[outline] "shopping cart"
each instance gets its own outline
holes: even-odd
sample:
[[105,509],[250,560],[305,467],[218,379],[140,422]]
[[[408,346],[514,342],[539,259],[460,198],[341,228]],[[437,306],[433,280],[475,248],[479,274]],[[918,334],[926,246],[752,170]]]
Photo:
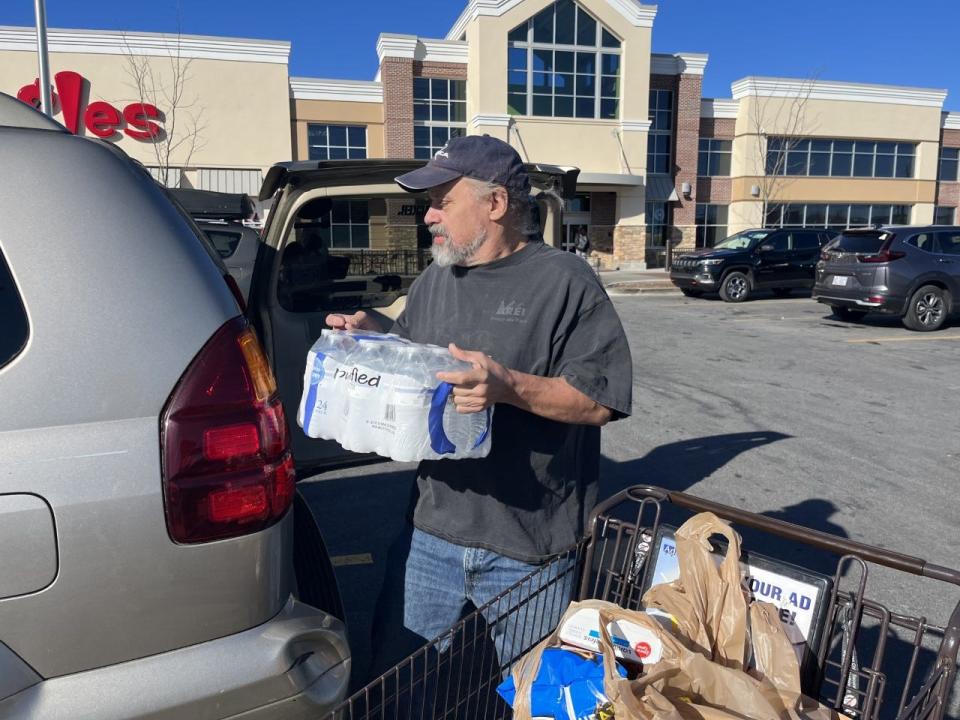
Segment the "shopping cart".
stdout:
[[512,717],[509,707],[497,696],[496,687],[506,678],[514,661],[552,632],[570,596],[610,601],[629,609],[638,609],[654,567],[663,511],[688,514],[708,511],[732,522],[737,529],[747,528],[824,553],[835,567],[832,578],[824,583],[821,631],[812,647],[803,680],[804,693],[856,720],[939,720],[944,716],[956,671],[960,632],[960,602],[942,626],[923,618],[899,613],[868,597],[870,570],[881,567],[960,587],[959,571],[696,497],[651,486],[635,486],[617,494],[594,510],[587,538],[470,615],[345,701],[329,717],[344,720],[392,718],[489,720]]

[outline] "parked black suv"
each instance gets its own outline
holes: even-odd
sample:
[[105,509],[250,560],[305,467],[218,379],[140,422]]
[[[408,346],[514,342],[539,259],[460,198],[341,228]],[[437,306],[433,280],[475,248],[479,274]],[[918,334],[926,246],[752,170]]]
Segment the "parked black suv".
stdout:
[[743,302],[757,289],[768,288],[779,296],[787,296],[793,288],[809,288],[813,286],[815,269],[822,247],[839,234],[832,230],[804,228],[781,228],[777,229],[754,229],[743,231],[723,240],[714,247],[683,254],[673,260],[669,278],[686,296],[696,296],[710,292],[718,292],[723,300],[729,302]]
[[835,316],[845,320],[856,320],[871,312],[897,316],[909,330],[936,331],[958,307],[957,300],[960,296],[960,226],[897,226],[847,230],[824,248],[817,270],[813,296],[818,302],[830,305]]

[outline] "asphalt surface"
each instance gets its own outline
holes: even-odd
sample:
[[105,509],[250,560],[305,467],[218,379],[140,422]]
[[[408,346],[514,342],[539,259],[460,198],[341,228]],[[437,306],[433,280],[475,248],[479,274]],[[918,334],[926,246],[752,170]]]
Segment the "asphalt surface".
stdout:
[[[826,308],[799,294],[788,299],[761,298],[738,305],[671,294],[616,297],[615,301],[634,353],[634,416],[606,427],[603,434],[602,493],[605,497],[631,485],[652,483],[944,565],[960,568],[960,515],[955,487],[960,470],[960,321],[934,334],[909,333],[894,319],[871,319],[855,324],[833,320]],[[402,530],[415,466],[389,463],[323,474],[304,483],[303,488],[322,525],[331,554],[335,556],[356,658],[356,684],[370,673],[371,631],[387,563],[400,562],[389,551]],[[869,571],[867,596],[897,612],[923,616],[942,626],[960,598],[960,588],[882,568]],[[744,547],[831,575],[836,559],[774,538],[744,531]],[[902,661],[909,647],[900,635],[889,640],[886,657]],[[956,690],[949,715],[958,718]]]

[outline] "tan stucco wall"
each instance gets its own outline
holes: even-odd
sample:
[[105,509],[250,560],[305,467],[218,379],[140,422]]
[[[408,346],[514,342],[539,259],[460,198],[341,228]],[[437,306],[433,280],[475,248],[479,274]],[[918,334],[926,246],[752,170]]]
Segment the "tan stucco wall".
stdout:
[[357,102],[310,100],[293,100],[291,104],[294,139],[294,159],[300,160],[308,158],[308,150],[307,123],[324,123],[346,125],[364,125],[367,129],[367,158],[385,158],[384,129],[384,110],[382,104]]
[[[200,113],[200,148],[195,151],[189,162],[194,167],[244,168],[265,170],[275,162],[290,159],[291,152],[288,68],[283,64],[215,60],[195,58],[190,60],[183,104],[193,105],[178,112],[178,127],[184,127],[189,112]],[[129,61],[123,54],[94,54],[50,53],[51,77],[61,70],[75,70],[89,82],[89,102],[105,100],[122,112],[124,105],[140,100],[128,73]],[[0,90],[15,96],[22,86],[33,82],[38,73],[35,52],[7,51],[0,54]],[[130,138],[121,132],[115,143],[132,157],[148,165],[157,165],[157,160],[150,143]],[[171,61],[165,57],[150,57],[149,61],[157,79],[158,87],[170,87]],[[184,165],[186,143],[171,156],[171,165]],[[160,94],[155,104],[169,116],[169,104]],[[80,118],[81,134],[88,134]],[[169,118],[164,127],[169,131]]]
[[[614,133],[620,121],[515,117],[516,133],[500,125],[467,126],[470,133],[488,133],[511,142],[529,161],[576,165],[586,172],[622,173],[627,172],[645,174],[647,132],[623,132],[623,142],[627,163],[622,160],[619,140]],[[480,16],[467,25],[466,35],[469,45],[467,96],[468,121],[477,115],[505,115],[507,111],[507,63],[508,35],[510,31],[549,5],[554,0],[526,0],[500,17]],[[622,41],[621,72],[620,120],[631,122],[648,120],[648,97],[651,43],[651,28],[634,27],[604,0],[581,0],[580,4]]]
[[[911,204],[934,201],[937,183],[931,180],[884,179],[803,177],[783,177],[775,193],[777,202],[804,202],[817,203],[840,202],[848,203]],[[752,184],[762,184],[763,179],[758,177],[737,177],[732,179],[731,201],[753,201],[750,191]]]
[[[797,105],[790,98],[750,97],[740,100],[731,163],[731,177],[754,176],[763,172],[765,157],[757,138],[758,125],[767,136],[787,134],[792,130],[805,137],[882,140],[918,143],[914,177],[921,179],[936,179],[938,148],[941,119],[940,108],[892,104],[810,99]],[[800,114],[802,121],[798,123],[792,119]],[[801,105],[803,110],[794,110]]]

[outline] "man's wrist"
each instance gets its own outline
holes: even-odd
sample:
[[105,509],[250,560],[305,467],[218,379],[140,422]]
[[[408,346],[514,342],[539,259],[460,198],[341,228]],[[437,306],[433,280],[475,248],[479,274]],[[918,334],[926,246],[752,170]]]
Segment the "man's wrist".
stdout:
[[508,368],[506,370],[506,381],[507,395],[503,400],[508,404],[522,407],[523,379],[524,374]]

